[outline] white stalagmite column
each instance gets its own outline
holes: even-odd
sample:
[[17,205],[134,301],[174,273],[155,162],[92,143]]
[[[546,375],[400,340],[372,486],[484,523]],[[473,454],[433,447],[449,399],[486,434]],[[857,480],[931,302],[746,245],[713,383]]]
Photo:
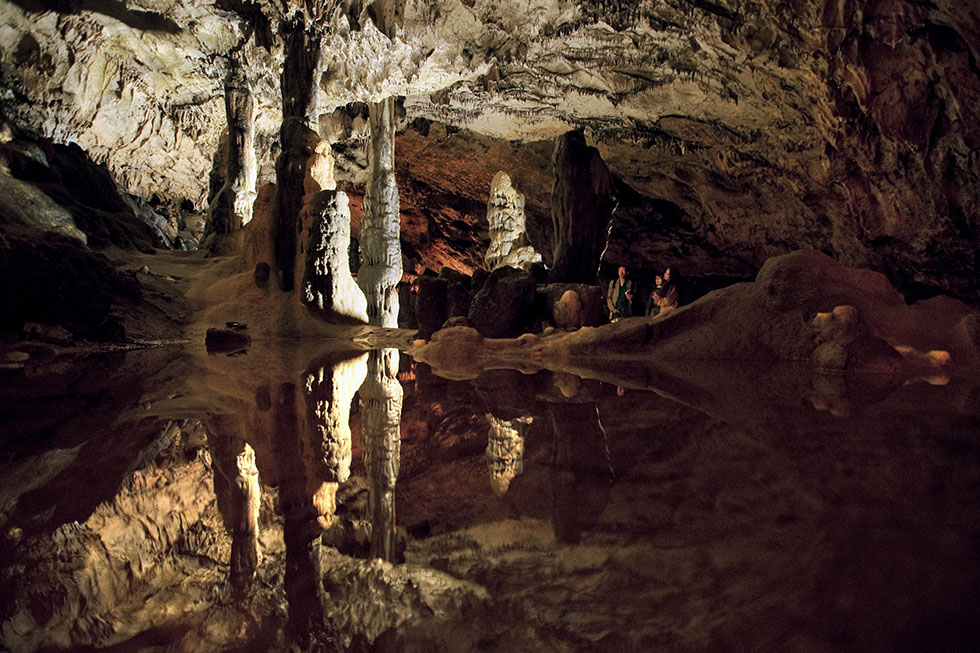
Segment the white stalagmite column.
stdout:
[[490,475],[491,486],[495,494],[501,496],[506,493],[512,480],[523,472],[524,437],[522,431],[526,424],[530,423],[530,417],[511,420],[502,420],[487,412],[486,417],[489,424],[488,443],[485,455]]
[[308,240],[303,285],[303,302],[331,316],[341,316],[367,322],[366,299],[355,281],[350,270],[348,250],[350,243],[350,213],[347,194],[342,191],[323,190],[314,197],[310,208],[313,218]]
[[361,263],[358,273],[358,283],[367,299],[368,322],[372,325],[396,328],[399,308],[397,289],[402,273],[400,242],[400,226],[399,199],[394,166],[394,107],[392,97],[370,106],[369,113],[370,145],[369,154],[369,178],[363,202],[363,215],[360,225],[360,247]]

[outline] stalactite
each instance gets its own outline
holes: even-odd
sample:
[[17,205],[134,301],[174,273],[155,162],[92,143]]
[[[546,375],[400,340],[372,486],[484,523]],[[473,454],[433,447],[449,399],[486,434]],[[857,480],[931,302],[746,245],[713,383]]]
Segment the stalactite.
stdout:
[[281,445],[279,506],[283,517],[283,536],[285,547],[285,563],[284,586],[289,607],[289,622],[294,635],[306,650],[312,648],[312,643],[323,637],[324,626],[323,615],[324,596],[319,552],[321,531],[311,489],[314,484],[308,465],[308,437],[302,432],[299,407],[302,400],[298,395],[299,388],[293,383],[282,383],[272,402],[273,420],[277,433],[272,434]]
[[292,292],[295,282],[295,261],[301,211],[305,193],[304,182],[308,160],[311,155],[309,125],[315,124],[315,91],[317,87],[314,80],[320,57],[321,35],[317,29],[307,30],[303,12],[297,12],[289,22],[283,25],[285,33],[285,58],[280,79],[283,104],[283,119],[280,132],[281,152],[276,163],[277,193],[274,229],[276,267],[280,290]]
[[[573,543],[580,541],[582,534],[596,525],[607,503],[613,478],[605,436],[605,432],[599,420],[596,403],[592,401],[583,403],[553,403],[547,407],[555,432],[555,457],[553,481],[554,502],[553,525],[556,536],[562,541]],[[563,390],[565,397],[570,394]]]
[[235,592],[241,594],[246,592],[253,581],[258,564],[258,516],[260,497],[258,470],[255,463],[255,452],[245,439],[246,427],[243,419],[237,414],[214,415],[203,424],[207,434],[212,463],[215,496],[226,528],[231,534],[232,542],[229,566],[229,580]]
[[240,50],[232,59],[225,85],[225,105],[228,128],[228,138],[225,183],[213,199],[209,208],[207,227],[209,233],[222,234],[234,232],[252,219],[252,207],[255,200],[257,167],[254,149],[254,103],[250,86],[246,74],[247,65]]
[[243,443],[242,450],[236,457],[237,474],[232,485],[233,513],[232,545],[230,567],[230,582],[237,592],[244,592],[251,584],[254,579],[258,565],[258,521],[260,498],[259,474],[255,462],[255,452],[248,443]]
[[364,457],[369,483],[369,508],[372,526],[371,553],[373,557],[395,561],[395,489],[399,468],[400,442],[400,425],[403,391],[397,376],[399,361],[399,353],[397,349],[372,350],[368,356],[367,377],[360,390],[362,405],[362,422],[361,429],[365,450]]
[[368,322],[373,325],[396,328],[399,308],[397,286],[402,274],[400,242],[399,199],[394,167],[394,153],[393,98],[388,98],[370,106],[369,112],[370,143],[369,160],[369,178],[363,202],[363,215],[360,225],[361,264],[358,273],[358,283],[367,298]]
[[352,442],[350,426],[350,410],[352,401],[367,374],[367,353],[337,361],[317,361],[306,374],[305,399],[309,434],[312,440],[314,476],[321,484],[314,496],[313,501],[319,515],[318,520],[323,528],[329,527],[334,511],[337,485],[349,479],[352,451]]

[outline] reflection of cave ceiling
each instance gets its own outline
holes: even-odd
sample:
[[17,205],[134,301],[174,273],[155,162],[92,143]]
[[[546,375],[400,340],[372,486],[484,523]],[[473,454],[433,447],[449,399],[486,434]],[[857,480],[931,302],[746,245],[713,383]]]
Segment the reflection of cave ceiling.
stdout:
[[[838,0],[746,1],[468,0],[353,1],[297,3],[326,6],[312,24],[325,35],[318,100],[322,135],[351,141],[337,145],[349,154],[358,137],[330,118],[337,108],[390,95],[402,97],[405,131],[396,154],[406,188],[403,209],[425,217],[445,205],[462,222],[478,220],[495,170],[508,167],[518,189],[528,196],[529,223],[547,222],[551,175],[547,141],[572,128],[581,128],[617,177],[648,200],[668,200],[683,209],[685,231],[754,269],[769,255],[806,245],[830,252],[846,263],[882,268],[906,291],[932,285],[977,303],[980,74],[980,15],[972,3]],[[53,12],[40,0],[3,0],[0,4],[0,105],[11,120],[58,141],[78,143],[135,194],[206,204],[210,170],[224,130],[223,82],[230,52],[243,47],[257,104],[257,141],[268,181],[279,124],[278,68],[284,57],[279,28],[285,2],[226,0],[63,0]],[[640,258],[655,250],[643,245],[658,225],[639,222],[624,238],[620,258]],[[393,5],[396,28],[389,39],[370,20]],[[340,157],[341,176],[358,183],[357,156]],[[450,126],[434,134],[430,124]]]

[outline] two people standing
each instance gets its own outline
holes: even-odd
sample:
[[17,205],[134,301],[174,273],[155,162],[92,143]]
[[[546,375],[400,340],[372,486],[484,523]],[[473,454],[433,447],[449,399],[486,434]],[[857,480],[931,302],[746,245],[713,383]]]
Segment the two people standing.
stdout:
[[656,285],[651,294],[650,300],[647,309],[647,316],[655,316],[664,314],[678,307],[678,294],[676,286],[671,280],[671,268],[668,267],[662,275],[657,275],[656,280]]

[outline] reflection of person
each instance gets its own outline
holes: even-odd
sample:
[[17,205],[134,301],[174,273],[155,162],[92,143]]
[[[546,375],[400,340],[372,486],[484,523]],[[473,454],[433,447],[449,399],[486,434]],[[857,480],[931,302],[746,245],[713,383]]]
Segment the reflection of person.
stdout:
[[658,315],[664,314],[678,307],[678,294],[676,286],[671,280],[671,269],[667,268],[663,274],[663,283],[654,292],[651,297],[651,302],[658,307]]
[[607,297],[607,305],[609,309],[609,320],[615,320],[624,317],[632,316],[631,305],[633,298],[633,286],[632,281],[626,278],[626,267],[621,265],[618,269],[618,274],[617,278],[611,281],[608,288]]

